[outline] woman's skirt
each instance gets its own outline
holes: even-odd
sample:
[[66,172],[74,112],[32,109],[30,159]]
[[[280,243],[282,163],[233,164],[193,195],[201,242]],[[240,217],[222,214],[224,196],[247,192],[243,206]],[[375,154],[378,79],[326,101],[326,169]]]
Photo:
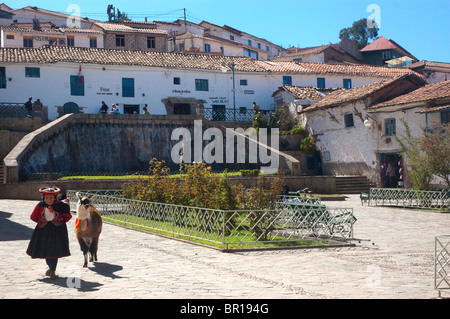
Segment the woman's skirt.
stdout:
[[37,225],[33,233],[27,249],[26,253],[33,258],[58,258],[70,256],[68,233],[66,223],[59,226],[56,226],[50,222],[40,229]]

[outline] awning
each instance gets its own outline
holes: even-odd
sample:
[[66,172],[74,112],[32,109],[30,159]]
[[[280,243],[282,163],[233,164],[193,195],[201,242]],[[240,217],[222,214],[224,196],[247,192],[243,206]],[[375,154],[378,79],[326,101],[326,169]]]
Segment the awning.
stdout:
[[386,62],[388,65],[388,67],[393,67],[406,66],[412,64],[413,61],[414,60],[407,56],[403,56],[403,57],[398,58],[386,61]]

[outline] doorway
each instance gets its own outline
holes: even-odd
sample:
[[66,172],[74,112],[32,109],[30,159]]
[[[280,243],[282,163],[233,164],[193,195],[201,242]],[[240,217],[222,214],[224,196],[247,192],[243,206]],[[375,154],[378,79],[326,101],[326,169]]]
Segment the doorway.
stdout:
[[173,114],[176,115],[190,115],[191,113],[191,108],[190,104],[184,103],[178,103],[174,104],[174,109]]
[[381,156],[381,178],[382,184],[384,188],[400,188],[404,187],[404,182],[405,178],[404,173],[403,161],[402,157],[400,153],[382,153]]
[[124,105],[124,114],[140,114],[140,109],[139,105]]
[[212,117],[213,121],[226,121],[226,114],[225,109],[226,111],[226,106],[224,105],[212,105]]

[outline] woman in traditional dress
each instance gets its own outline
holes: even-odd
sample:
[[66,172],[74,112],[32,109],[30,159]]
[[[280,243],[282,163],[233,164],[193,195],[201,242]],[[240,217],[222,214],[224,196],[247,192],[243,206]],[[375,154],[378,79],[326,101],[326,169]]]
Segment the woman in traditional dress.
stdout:
[[45,187],[38,190],[43,196],[42,201],[37,204],[30,217],[37,225],[33,233],[26,252],[32,259],[45,259],[49,268],[45,274],[52,279],[56,278],[55,272],[59,258],[70,256],[68,233],[66,224],[72,217],[68,200],[63,195],[59,195],[60,189],[56,187]]

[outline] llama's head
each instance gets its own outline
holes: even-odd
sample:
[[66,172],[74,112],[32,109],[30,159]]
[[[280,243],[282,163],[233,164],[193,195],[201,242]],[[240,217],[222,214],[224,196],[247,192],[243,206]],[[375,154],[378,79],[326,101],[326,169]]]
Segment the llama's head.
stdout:
[[88,197],[82,196],[77,192],[76,195],[78,199],[77,210],[77,218],[83,220],[88,218],[89,216],[90,203],[90,199]]

